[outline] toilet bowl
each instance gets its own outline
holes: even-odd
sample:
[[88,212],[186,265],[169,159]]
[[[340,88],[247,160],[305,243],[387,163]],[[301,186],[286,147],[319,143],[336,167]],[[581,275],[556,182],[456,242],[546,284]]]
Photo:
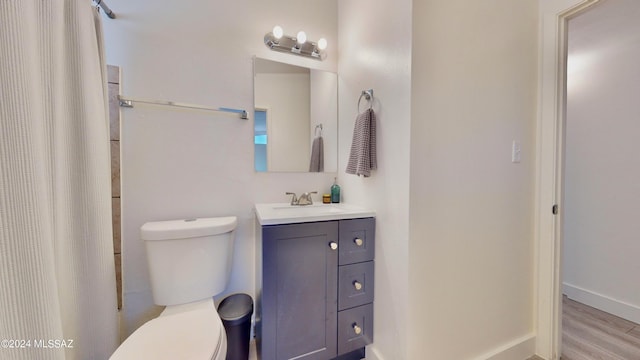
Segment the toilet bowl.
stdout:
[[237,217],[212,218],[177,220],[145,223],[141,228],[141,237],[145,242],[154,301],[158,305],[166,305],[165,309],[158,317],[147,322],[130,335],[111,356],[110,360],[156,359],[163,360],[222,360],[226,358],[227,342],[224,328],[217,311],[212,297],[222,292],[226,286],[230,273],[234,235],[237,222]]
[[110,359],[117,360],[152,359],[173,360],[177,359],[208,360],[224,360],[226,356],[227,346],[225,331],[212,299],[210,299],[190,304],[167,307],[160,316],[145,323],[123,342]]

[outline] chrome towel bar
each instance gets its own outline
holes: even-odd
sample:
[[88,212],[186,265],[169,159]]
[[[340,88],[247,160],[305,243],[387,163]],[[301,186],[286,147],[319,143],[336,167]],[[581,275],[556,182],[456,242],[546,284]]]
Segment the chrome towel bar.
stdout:
[[215,108],[207,106],[190,104],[163,100],[155,100],[139,99],[127,98],[123,96],[119,96],[119,105],[122,107],[134,108],[134,103],[141,103],[154,105],[167,106],[182,108],[195,109],[200,110],[220,112],[230,114],[238,115],[242,119],[247,120],[248,116],[247,111],[241,109],[221,108]]

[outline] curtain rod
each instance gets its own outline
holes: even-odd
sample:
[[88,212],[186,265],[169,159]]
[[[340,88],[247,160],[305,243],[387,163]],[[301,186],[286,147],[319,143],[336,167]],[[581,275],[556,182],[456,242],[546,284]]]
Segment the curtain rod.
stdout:
[[111,19],[115,19],[116,17],[115,13],[112,11],[104,1],[100,0],[93,0],[96,6],[97,6],[104,11],[105,14]]

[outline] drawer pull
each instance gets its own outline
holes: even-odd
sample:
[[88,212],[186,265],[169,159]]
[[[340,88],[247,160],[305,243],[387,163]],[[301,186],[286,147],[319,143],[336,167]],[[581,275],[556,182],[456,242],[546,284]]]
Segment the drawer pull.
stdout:
[[332,242],[329,243],[330,248],[333,250],[337,250],[338,248],[338,243],[332,241]]
[[360,281],[357,281],[357,280],[353,282],[353,285],[355,289],[359,291],[360,290],[361,290],[363,286],[362,287],[362,283],[358,282]]
[[364,243],[364,241],[363,240],[359,238],[355,238],[354,241],[355,244],[359,247],[363,245]]
[[361,327],[356,324],[358,323],[353,323],[352,327],[354,331],[354,332],[356,335],[360,335],[362,332],[362,331]]

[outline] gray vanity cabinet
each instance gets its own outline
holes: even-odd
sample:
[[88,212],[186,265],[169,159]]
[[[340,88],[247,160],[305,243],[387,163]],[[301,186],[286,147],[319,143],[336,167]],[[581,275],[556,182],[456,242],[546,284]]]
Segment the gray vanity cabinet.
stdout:
[[262,253],[258,262],[257,281],[261,286],[258,290],[256,314],[256,338],[259,360],[300,360],[359,359],[364,353],[364,346],[373,341],[373,259],[375,218],[356,219],[262,226],[260,230],[258,250]]

